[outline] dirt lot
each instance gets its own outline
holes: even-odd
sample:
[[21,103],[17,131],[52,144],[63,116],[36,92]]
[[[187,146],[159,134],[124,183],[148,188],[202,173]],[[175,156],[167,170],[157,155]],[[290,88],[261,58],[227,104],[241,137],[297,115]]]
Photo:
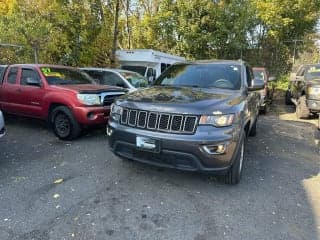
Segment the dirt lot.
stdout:
[[188,240],[223,239],[267,239],[310,240],[320,239],[320,200],[319,149],[314,142],[314,124],[283,118],[284,114],[290,114],[293,109],[273,106],[272,113],[260,117],[257,136],[249,139],[244,173],[241,183],[236,186],[228,186],[209,176],[155,168],[133,162],[120,160],[109,151],[103,129],[90,131],[82,138],[73,142],[63,142],[55,138],[41,121],[12,117],[7,118],[7,135],[0,140],[0,240],[94,239],[184,239]]

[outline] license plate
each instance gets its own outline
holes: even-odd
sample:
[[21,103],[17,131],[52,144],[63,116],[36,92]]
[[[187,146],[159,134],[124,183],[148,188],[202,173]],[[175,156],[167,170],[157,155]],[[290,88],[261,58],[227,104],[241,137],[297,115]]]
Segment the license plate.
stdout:
[[157,140],[147,137],[137,136],[136,139],[136,146],[141,149],[152,151],[157,151]]

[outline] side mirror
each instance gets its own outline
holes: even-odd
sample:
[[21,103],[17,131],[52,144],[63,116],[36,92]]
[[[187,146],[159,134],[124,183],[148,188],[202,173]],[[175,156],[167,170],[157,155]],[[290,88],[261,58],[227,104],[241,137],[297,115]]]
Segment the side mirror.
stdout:
[[40,80],[34,78],[28,77],[27,77],[26,81],[27,85],[35,86],[39,86],[40,88],[41,84]]
[[276,79],[276,77],[272,76],[268,78],[268,81],[275,81]]
[[291,73],[289,78],[291,82],[292,81],[295,81],[296,79],[296,73]]
[[252,80],[250,88],[249,86],[248,89],[250,91],[254,91],[264,89],[265,84],[263,80],[262,79],[258,79],[256,78]]

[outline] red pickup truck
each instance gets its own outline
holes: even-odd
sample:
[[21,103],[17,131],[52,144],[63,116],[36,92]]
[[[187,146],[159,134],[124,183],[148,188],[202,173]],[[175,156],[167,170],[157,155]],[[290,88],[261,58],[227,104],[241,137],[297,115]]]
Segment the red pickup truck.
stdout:
[[13,114],[42,119],[47,120],[51,125],[56,136],[63,140],[70,140],[76,138],[81,134],[83,127],[91,125],[98,125],[107,123],[110,107],[114,99],[118,96],[122,95],[126,92],[121,88],[95,84],[93,80],[85,74],[74,68],[62,66],[35,64],[17,64],[6,66],[0,75],[0,108],[3,112]]

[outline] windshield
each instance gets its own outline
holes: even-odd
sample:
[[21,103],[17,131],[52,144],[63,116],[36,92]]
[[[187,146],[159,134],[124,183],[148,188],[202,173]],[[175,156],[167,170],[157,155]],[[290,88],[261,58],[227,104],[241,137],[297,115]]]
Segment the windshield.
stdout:
[[142,87],[146,87],[148,84],[148,82],[146,78],[139,74],[134,72],[119,72],[131,85],[137,88]]
[[42,67],[41,70],[47,81],[49,85],[64,85],[85,84],[95,84],[94,80],[90,78],[87,74],[81,72],[75,69],[67,68],[47,67]]
[[241,86],[241,66],[237,64],[222,63],[220,64],[183,64],[173,65],[166,70],[156,81],[154,85],[171,86],[185,86],[189,87],[212,88],[219,88],[226,89],[239,90]]
[[124,65],[126,66],[121,66],[121,69],[127,70],[139,73],[140,75],[145,76],[145,74],[147,67],[141,66],[130,66]]
[[312,66],[308,69],[307,70],[305,74],[305,79],[307,80],[320,79],[320,65],[314,65],[316,66]]

